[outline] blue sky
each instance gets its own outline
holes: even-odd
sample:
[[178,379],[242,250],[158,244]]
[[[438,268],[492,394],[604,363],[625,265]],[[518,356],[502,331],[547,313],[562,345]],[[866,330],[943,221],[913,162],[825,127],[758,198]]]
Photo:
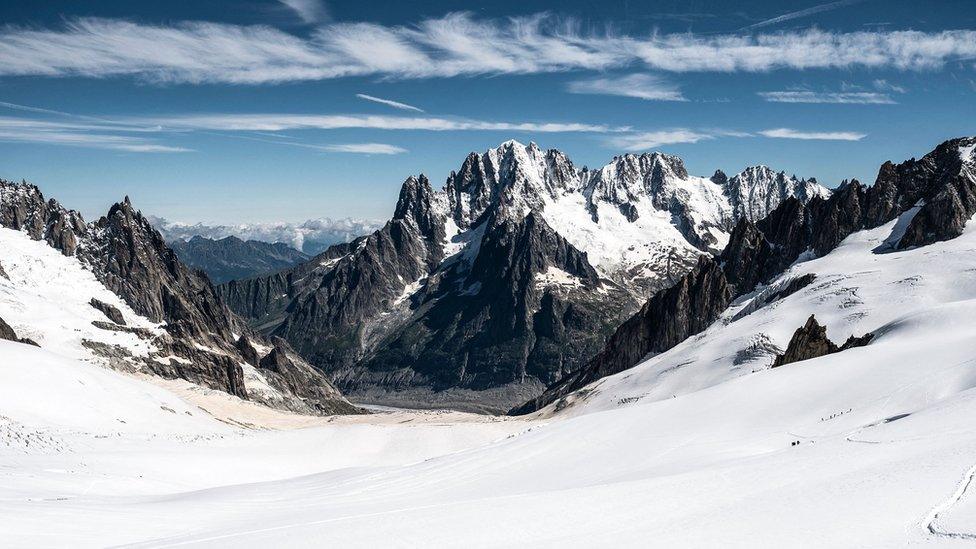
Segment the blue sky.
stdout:
[[976,6],[970,1],[931,2],[857,0],[794,2],[638,1],[493,2],[462,7],[456,2],[352,2],[305,0],[160,2],[51,0],[0,4],[0,178],[29,180],[90,218],[127,193],[143,211],[176,220],[226,223],[292,221],[326,216],[384,218],[390,215],[401,181],[423,171],[439,186],[469,151],[481,151],[512,138],[566,151],[577,165],[600,166],[617,153],[661,150],[682,156],[691,172],[705,176],[720,168],[731,174],[759,162],[833,186],[851,176],[872,183],[880,162],[921,155],[946,138],[976,133]]

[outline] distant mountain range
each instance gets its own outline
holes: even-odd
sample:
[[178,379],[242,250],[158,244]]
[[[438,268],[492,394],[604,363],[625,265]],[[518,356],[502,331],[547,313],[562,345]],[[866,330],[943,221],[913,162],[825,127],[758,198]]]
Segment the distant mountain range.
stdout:
[[324,218],[312,219],[299,223],[280,222],[276,223],[257,223],[230,225],[213,225],[201,223],[187,223],[171,221],[161,217],[147,216],[147,218],[169,243],[189,240],[196,236],[217,240],[232,236],[245,241],[256,241],[270,243],[284,243],[299,251],[312,255],[318,254],[334,244],[350,241],[359,236],[373,232],[382,226],[382,222],[375,220],[346,218],[340,219]]
[[563,153],[510,141],[481,154],[471,153],[437,192],[424,175],[408,178],[403,184],[393,218],[372,234],[332,248],[297,268],[217,287],[225,303],[263,332],[285,338],[307,359],[330,374],[343,390],[364,399],[392,404],[446,405],[499,411],[524,402],[581,367],[602,348],[608,335],[657,291],[673,285],[697,264],[700,256],[721,253],[738,221],[761,219],[786,201],[823,201],[831,192],[817,183],[757,165],[730,177],[719,171],[707,178],[689,175],[679,157],[659,153],[618,156],[600,170],[577,169]]
[[174,250],[181,260],[189,266],[203,270],[215,284],[269,273],[297,265],[308,260],[310,256],[282,242],[270,243],[252,240],[244,241],[234,236],[230,236],[215,240],[197,235],[186,241],[178,240],[170,241],[169,246]]

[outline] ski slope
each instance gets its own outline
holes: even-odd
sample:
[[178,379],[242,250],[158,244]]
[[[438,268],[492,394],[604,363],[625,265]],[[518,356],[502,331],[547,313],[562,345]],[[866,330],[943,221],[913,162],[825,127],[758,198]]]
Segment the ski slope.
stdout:
[[[562,412],[547,410],[527,419],[417,419],[409,415],[336,421],[298,430],[242,430],[224,424],[152,385],[27,346],[0,341],[0,413],[8,429],[49,442],[0,444],[0,539],[10,546],[265,547],[271,546],[422,547],[688,547],[958,547],[976,540],[976,289],[976,229],[954,240],[896,253],[874,253],[898,226],[896,222],[854,235],[828,256],[795,265],[770,287],[796,276],[815,272],[816,280],[799,292],[743,315],[757,294],[740,300],[708,331],[623,373],[599,381]],[[741,350],[782,348],[812,312],[835,342],[870,331],[877,335],[869,346],[769,370],[772,355]],[[65,417],[74,408],[85,410],[75,421]]]

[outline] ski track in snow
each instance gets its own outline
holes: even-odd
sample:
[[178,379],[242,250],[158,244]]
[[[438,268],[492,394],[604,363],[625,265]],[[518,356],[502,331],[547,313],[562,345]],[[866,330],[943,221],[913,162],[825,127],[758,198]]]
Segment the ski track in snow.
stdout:
[[938,521],[971,492],[976,474],[976,464],[974,464],[965,474],[954,492],[942,502],[933,508],[926,516],[923,520],[922,524],[927,533],[934,536],[953,539],[972,540],[976,540],[976,534],[963,532],[952,532],[938,526]]

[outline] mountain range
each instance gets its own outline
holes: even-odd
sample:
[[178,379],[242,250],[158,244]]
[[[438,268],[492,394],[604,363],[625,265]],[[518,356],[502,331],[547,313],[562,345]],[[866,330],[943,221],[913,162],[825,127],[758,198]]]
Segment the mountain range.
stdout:
[[383,224],[377,220],[348,218],[335,219],[327,217],[306,220],[299,223],[284,222],[224,224],[190,223],[173,221],[157,216],[147,216],[153,226],[158,230],[168,243],[173,244],[179,241],[188,241],[197,236],[213,240],[219,240],[229,237],[236,237],[245,241],[254,241],[272,244],[283,243],[299,251],[309,255],[316,255],[335,244],[350,241],[359,236],[373,232]]
[[465,407],[498,412],[538,396],[546,387],[583,367],[604,345],[607,337],[657,291],[674,285],[703,257],[721,253],[739,222],[759,220],[785,202],[806,203],[828,197],[831,192],[811,179],[801,179],[760,165],[728,177],[719,170],[709,177],[690,176],[679,157],[658,153],[619,156],[600,169],[576,168],[564,153],[510,141],[480,154],[471,153],[437,192],[424,174],[405,180],[391,220],[374,233],[330,249],[302,265],[273,274],[219,285],[218,292],[226,304],[263,333],[283,338],[312,363],[329,374],[342,390],[360,399],[389,404]]
[[[576,168],[563,153],[510,141],[480,154],[472,152],[437,191],[423,174],[405,180],[391,219],[373,233],[333,246],[308,260],[288,246],[198,237],[170,248],[151,222],[125,199],[92,224],[27,183],[0,182],[0,226],[27,237],[26,244],[9,235],[0,267],[4,290],[3,338],[41,345],[67,345],[81,356],[114,368],[179,379],[279,408],[312,413],[356,412],[342,394],[369,403],[525,413],[572,402],[585,387],[673,347],[707,329],[735,303],[751,300],[736,318],[776,302],[814,283],[814,278],[780,279],[792,265],[828,254],[852,233],[899,221],[875,253],[890,253],[960,236],[976,208],[975,138],[948,140],[920,159],[882,165],[873,186],[845,180],[836,190],[759,165],[729,177],[719,170],[708,178],[689,175],[680,158],[660,153],[618,156],[600,169]],[[824,349],[834,352],[870,342],[870,335],[838,346],[825,340],[810,321],[785,355],[802,357]],[[215,276],[243,273],[241,263],[256,263],[272,273],[213,285],[207,275],[180,260],[181,253],[222,267]],[[759,345],[742,355],[777,357],[776,347]],[[51,325],[46,319],[60,315],[67,319]],[[90,289],[65,293],[63,286]]]
[[282,242],[270,243],[254,240],[245,241],[232,235],[216,240],[197,235],[185,241],[181,240],[168,241],[168,245],[187,266],[205,271],[212,282],[220,284],[235,279],[247,278],[288,268],[307,261],[310,256]]

